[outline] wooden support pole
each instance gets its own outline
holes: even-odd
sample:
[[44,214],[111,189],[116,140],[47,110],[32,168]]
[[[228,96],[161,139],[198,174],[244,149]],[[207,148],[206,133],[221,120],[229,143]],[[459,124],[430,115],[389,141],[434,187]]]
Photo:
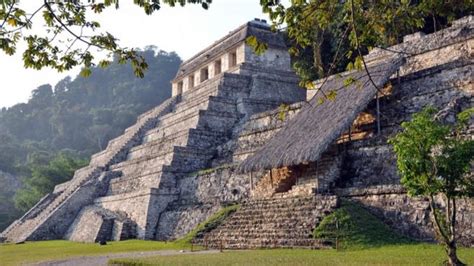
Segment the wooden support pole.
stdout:
[[252,192],[254,188],[253,179],[253,172],[250,172],[250,186]]
[[270,171],[270,178],[271,188],[273,188],[273,181],[272,168]]
[[380,135],[381,130],[380,119],[380,109],[379,96],[377,92],[376,97],[376,112],[377,128],[377,135]]
[[348,132],[348,140],[350,143],[352,139],[351,136],[351,132],[352,126],[350,126]]

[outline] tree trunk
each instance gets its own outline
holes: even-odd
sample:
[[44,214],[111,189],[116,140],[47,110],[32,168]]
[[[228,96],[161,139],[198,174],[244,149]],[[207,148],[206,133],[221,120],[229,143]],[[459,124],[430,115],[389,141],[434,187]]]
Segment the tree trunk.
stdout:
[[455,224],[456,224],[456,203],[455,198],[451,198],[446,195],[446,220],[445,220],[447,228],[443,228],[441,221],[440,222],[441,217],[438,217],[436,204],[434,199],[434,195],[430,195],[429,200],[431,212],[433,216],[435,223],[437,229],[445,245],[445,248],[448,258],[447,264],[451,266],[461,266],[466,264],[462,263],[457,256]]
[[446,250],[448,258],[448,265],[455,266],[461,265],[465,265],[465,264],[461,262],[457,256],[456,237],[456,199],[453,197],[447,197],[447,218],[449,225],[449,233],[450,233],[448,242],[447,240],[446,243]]
[[450,242],[446,244],[446,250],[448,257],[448,265],[453,266],[459,266],[466,265],[462,262],[461,262],[457,256],[457,251],[456,244],[454,241],[450,241]]

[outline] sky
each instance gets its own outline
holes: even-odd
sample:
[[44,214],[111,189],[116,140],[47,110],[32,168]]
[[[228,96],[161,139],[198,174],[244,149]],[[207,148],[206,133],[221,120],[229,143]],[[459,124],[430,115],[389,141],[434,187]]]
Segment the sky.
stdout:
[[[268,18],[261,11],[259,0],[214,0],[209,9],[205,10],[198,5],[191,5],[183,7],[164,7],[151,16],[146,16],[140,8],[132,5],[130,0],[122,0],[120,10],[111,9],[101,14],[99,20],[103,29],[111,33],[120,40],[120,46],[142,48],[148,45],[154,45],[161,49],[169,52],[174,51],[184,60],[189,58],[239,26],[255,18]],[[14,56],[7,56],[0,50],[0,108],[8,107],[21,102],[25,102],[29,99],[31,91],[41,85],[48,83],[54,85],[60,80],[69,75],[75,77],[80,69],[75,69],[69,72],[58,73],[53,70],[47,69],[39,71],[24,68],[21,53],[21,46],[18,51]],[[22,5],[33,9],[36,5],[31,1],[22,1]],[[43,20],[38,20],[39,28],[43,24]]]

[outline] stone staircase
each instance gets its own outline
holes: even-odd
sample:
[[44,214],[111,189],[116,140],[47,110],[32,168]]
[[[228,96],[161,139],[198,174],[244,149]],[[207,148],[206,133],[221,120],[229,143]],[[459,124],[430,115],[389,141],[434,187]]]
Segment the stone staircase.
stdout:
[[[95,205],[113,212],[125,210],[118,205],[137,194],[164,195],[159,200],[164,207],[180,193],[176,185],[177,179],[184,175],[208,168],[216,153],[218,146],[232,138],[232,130],[244,117],[248,117],[253,113],[242,112],[242,99],[247,99],[249,95],[251,78],[243,75],[224,73],[221,77],[198,85],[192,90],[167,100],[159,106],[139,116],[136,123],[125,130],[123,135],[109,141],[106,149],[92,156],[90,165],[76,171],[74,176],[70,181],[56,186],[54,192],[41,200],[35,207],[5,230],[0,237],[10,242],[22,242],[28,240],[38,240],[64,237],[69,227],[74,224],[77,214],[87,206]],[[145,221],[136,224],[140,229],[140,237],[148,238],[153,222]],[[147,203],[153,204],[151,200],[142,202],[142,214],[135,214],[136,217],[144,217],[159,216],[159,213],[149,214]],[[112,201],[117,202],[114,206],[102,203]],[[128,214],[131,219],[135,210],[130,209]],[[60,227],[60,231],[50,231]],[[152,210],[158,212],[161,207]],[[86,185],[90,191],[85,191]],[[142,235],[145,230],[147,236]],[[246,105],[251,107],[252,103]]]
[[213,248],[238,249],[269,248],[326,248],[323,242],[312,237],[312,231],[326,215],[330,214],[338,206],[338,201],[336,196],[310,196],[308,197],[278,198],[251,200],[246,202],[234,213],[225,220],[222,224],[212,231],[195,240],[197,244],[203,245]]
[[[87,182],[98,177],[107,167],[115,162],[123,160],[129,149],[135,145],[140,141],[144,131],[148,130],[156,124],[158,117],[170,111],[171,106],[176,103],[176,98],[172,98],[167,100],[161,105],[142,115],[138,118],[137,123],[127,129],[124,134],[117,138],[110,141],[106,150],[97,154],[92,157],[90,165],[76,171],[73,178],[66,185],[62,185],[62,190],[54,193],[54,196],[47,195],[27,213],[2,232],[1,237],[8,242],[23,242],[27,240],[40,239],[43,236],[34,236],[35,231],[51,217],[58,208],[71,198],[74,193]],[[44,204],[46,199],[48,199],[55,198]],[[76,206],[77,211],[84,206]]]
[[119,212],[112,212],[97,206],[90,206],[83,208],[66,234],[66,239],[81,242],[94,242],[109,241],[113,240],[116,241],[130,239],[136,237],[136,224],[124,214]]
[[[122,172],[122,176],[111,181],[107,195],[110,196],[151,187],[158,188],[164,186],[162,176],[166,173],[171,173],[177,176],[188,173],[194,172],[207,167],[210,161],[215,155],[215,148],[229,138],[233,126],[241,117],[237,110],[235,98],[224,98],[216,95],[223,93],[231,93],[226,91],[227,87],[217,84],[213,89],[191,91],[192,96],[184,94],[180,102],[176,104],[171,112],[161,117],[156,126],[145,132],[141,143],[130,149],[125,160],[109,166],[110,170]],[[168,180],[168,187],[174,187],[174,180]]]
[[[77,171],[74,180],[67,189],[59,193],[47,204],[41,204],[42,200],[33,208],[31,213],[29,212],[11,225],[2,233],[2,237],[5,237],[6,241],[13,242],[25,242],[35,230],[62,204],[80,187],[90,179],[100,174],[101,170],[99,169],[84,168]],[[35,215],[31,215],[34,211]]]
[[[234,75],[229,75],[222,79],[185,93],[179,97],[167,113],[159,117],[154,126],[148,128],[143,133],[140,140],[127,150],[126,155],[115,161],[108,166],[108,171],[118,172],[122,175],[109,181],[107,192],[104,196],[95,199],[94,204],[112,211],[118,211],[123,210],[122,204],[126,204],[125,199],[147,194],[156,195],[162,195],[168,198],[164,201],[160,200],[158,209],[166,207],[167,203],[174,200],[179,191],[175,184],[180,177],[208,167],[212,158],[215,157],[215,149],[230,138],[232,129],[242,116],[237,109],[236,102],[238,98],[246,95],[242,91],[248,87],[248,80],[242,77],[238,78]],[[152,217],[159,217],[159,212],[151,214],[146,202],[127,213],[132,219],[147,216],[147,218],[137,222],[138,233],[136,237],[149,239],[152,235],[151,228],[155,222]],[[113,201],[117,203],[112,204],[108,203]],[[143,214],[137,216],[138,212]]]

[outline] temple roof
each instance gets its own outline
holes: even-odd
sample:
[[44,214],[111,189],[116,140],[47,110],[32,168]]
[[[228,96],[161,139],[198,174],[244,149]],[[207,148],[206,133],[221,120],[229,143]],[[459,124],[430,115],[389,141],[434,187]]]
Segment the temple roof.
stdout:
[[231,49],[235,48],[235,46],[243,42],[250,36],[255,36],[258,40],[266,43],[270,47],[283,49],[287,48],[283,34],[274,32],[272,32],[270,26],[265,21],[257,20],[253,20],[239,27],[214,43],[191,58],[185,61],[181,64],[174,81],[178,80],[185,76],[190,74],[206,64],[213,61],[223,54]]
[[[369,64],[368,69],[370,76],[364,70],[346,72],[339,75],[335,75],[324,80],[322,86],[327,93],[332,90],[336,91],[337,95],[333,101],[326,99],[322,104],[319,99],[324,97],[321,93],[317,93],[308,103],[304,105],[299,113],[293,118],[270,140],[258,151],[241,163],[238,169],[241,173],[301,164],[305,162],[318,160],[323,152],[349,127],[360,112],[364,110],[377,93],[377,88],[381,88],[399,68],[404,60],[401,56],[395,55],[388,58],[380,59]],[[353,80],[353,84],[347,85],[343,84],[349,79]]]

